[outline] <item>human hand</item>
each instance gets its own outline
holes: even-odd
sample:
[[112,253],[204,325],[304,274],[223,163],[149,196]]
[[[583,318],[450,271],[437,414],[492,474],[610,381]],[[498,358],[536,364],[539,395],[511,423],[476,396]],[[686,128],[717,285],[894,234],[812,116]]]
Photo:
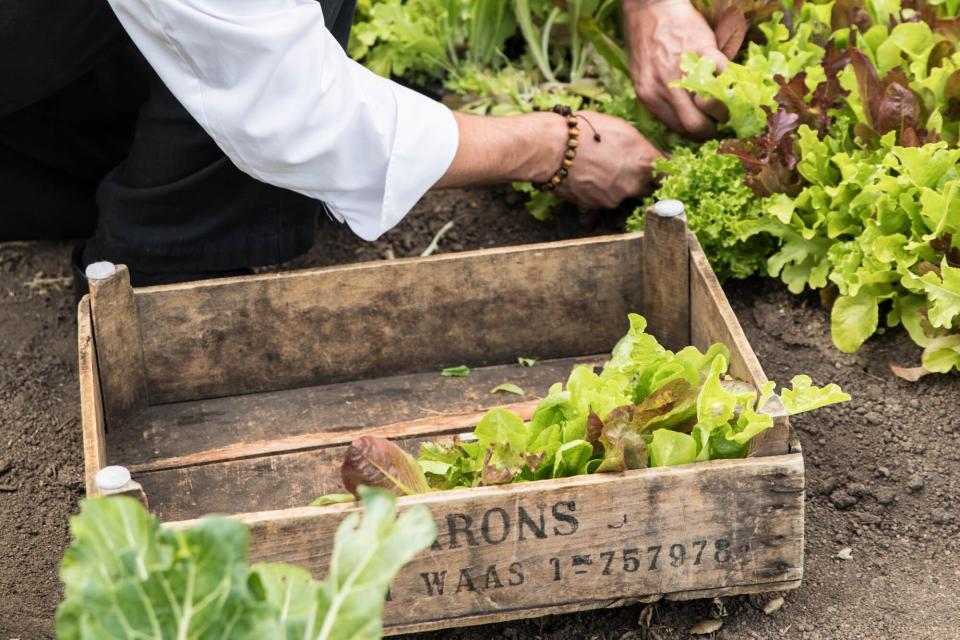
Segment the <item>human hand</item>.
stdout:
[[715,121],[724,119],[726,114],[722,104],[715,101],[695,98],[683,89],[672,88],[668,85],[681,77],[680,61],[683,53],[693,52],[716,61],[718,73],[724,69],[729,60],[718,49],[715,34],[701,14],[686,0],[622,0],[631,73],[638,99],[656,116],[672,129],[698,139],[709,137],[715,133]]
[[[567,177],[555,191],[558,195],[584,208],[615,208],[625,199],[640,195],[646,191],[653,179],[653,161],[664,155],[631,125],[622,119],[588,111],[577,112],[580,134],[576,157]],[[600,134],[600,141],[595,140],[594,133]]]

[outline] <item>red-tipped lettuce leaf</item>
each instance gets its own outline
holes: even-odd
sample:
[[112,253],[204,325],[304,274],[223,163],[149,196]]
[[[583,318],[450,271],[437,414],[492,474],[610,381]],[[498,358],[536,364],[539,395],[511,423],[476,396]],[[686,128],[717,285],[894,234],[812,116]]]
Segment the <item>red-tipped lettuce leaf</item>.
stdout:
[[596,471],[600,473],[607,472],[617,472],[645,468],[648,463],[647,445],[644,436],[635,426],[634,421],[638,408],[634,405],[626,405],[617,408],[610,412],[605,421],[601,441],[604,447],[604,458]]
[[873,143],[875,139],[889,132],[895,132],[899,143],[904,146],[918,146],[934,138],[931,134],[919,128],[923,115],[919,99],[909,87],[909,80],[902,68],[898,67],[893,68],[881,79],[869,58],[858,49],[850,50],[851,61],[856,75],[859,94],[867,123],[857,123],[855,133],[866,142]]
[[761,197],[782,193],[794,197],[801,192],[803,184],[796,168],[800,158],[794,147],[794,134],[800,124],[800,117],[782,108],[768,117],[764,132],[750,139],[742,140],[726,140],[720,145],[721,152],[733,155],[740,159],[746,170],[745,184]]
[[346,453],[341,469],[341,475],[344,488],[354,495],[358,495],[357,488],[361,485],[389,490],[399,496],[426,493],[432,490],[420,466],[413,458],[397,445],[383,438],[371,436],[362,436],[352,442]]
[[854,28],[863,33],[867,31],[872,25],[872,19],[864,4],[863,0],[836,0],[832,8],[831,15],[831,30],[835,31],[845,28]]

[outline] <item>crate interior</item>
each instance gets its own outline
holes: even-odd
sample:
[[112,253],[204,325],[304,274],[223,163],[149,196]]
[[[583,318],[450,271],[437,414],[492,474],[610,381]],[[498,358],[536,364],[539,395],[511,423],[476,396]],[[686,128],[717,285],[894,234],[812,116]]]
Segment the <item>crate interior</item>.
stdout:
[[[637,234],[442,256],[433,259],[364,264],[280,275],[135,290],[149,400],[147,408],[120,425],[106,425],[107,461],[128,466],[144,488],[152,509],[166,520],[181,520],[212,512],[249,512],[303,506],[320,494],[341,491],[338,468],[347,444],[361,432],[391,435],[412,452],[426,438],[469,431],[483,410],[508,404],[526,418],[553,382],[564,381],[575,364],[601,365],[617,339],[628,329],[627,313],[642,312],[642,235]],[[463,364],[473,369],[466,378],[441,378],[440,369]],[[526,395],[490,394],[491,388],[510,382],[524,389]],[[518,366],[520,356],[538,359],[535,367]]]
[[[338,469],[349,441],[365,433],[389,436],[413,454],[424,440],[471,431],[473,422],[484,410],[505,405],[526,418],[552,383],[565,378],[576,364],[601,365],[606,356],[561,358],[541,361],[531,368],[511,364],[475,368],[467,378],[442,378],[436,371],[152,406],[130,424],[108,434],[108,459],[129,466],[135,479],[143,485],[152,509],[165,520],[183,520],[214,512],[238,513],[304,506],[321,494],[343,492]],[[490,394],[492,388],[507,382],[519,385],[526,395]]]

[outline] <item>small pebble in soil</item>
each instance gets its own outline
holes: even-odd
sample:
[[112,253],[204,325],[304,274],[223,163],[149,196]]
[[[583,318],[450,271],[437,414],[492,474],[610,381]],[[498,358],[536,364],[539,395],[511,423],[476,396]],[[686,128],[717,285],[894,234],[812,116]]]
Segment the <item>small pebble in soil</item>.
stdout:
[[877,476],[879,477],[890,478],[891,474],[890,470],[886,467],[882,466],[878,466],[876,472]]
[[859,498],[862,498],[870,494],[870,490],[865,484],[857,482],[852,482],[847,485],[846,492],[852,496]]
[[870,424],[874,425],[878,425],[883,423],[883,417],[880,413],[873,411],[869,411],[865,416],[866,421]]
[[765,604],[763,608],[763,612],[767,615],[771,615],[782,607],[784,603],[784,598],[781,596],[777,596]]
[[908,478],[907,485],[908,490],[912,493],[918,492],[924,488],[924,481],[922,477],[918,474],[913,474]]
[[716,619],[707,619],[697,623],[691,627],[690,632],[693,635],[707,635],[716,632],[721,628],[723,623],[722,620]]
[[950,524],[953,520],[953,516],[949,512],[945,510],[937,510],[933,515],[933,520],[935,524],[942,525]]
[[844,480],[843,478],[836,476],[829,476],[824,482],[821,491],[824,495],[828,495],[832,493],[839,487],[843,484]]
[[845,547],[837,553],[835,557],[841,560],[846,560],[844,561],[852,560],[853,556],[852,555],[852,549],[849,547]]
[[837,490],[830,494],[830,502],[838,509],[846,509],[851,507],[858,502],[857,498],[848,494],[846,491],[841,490]]

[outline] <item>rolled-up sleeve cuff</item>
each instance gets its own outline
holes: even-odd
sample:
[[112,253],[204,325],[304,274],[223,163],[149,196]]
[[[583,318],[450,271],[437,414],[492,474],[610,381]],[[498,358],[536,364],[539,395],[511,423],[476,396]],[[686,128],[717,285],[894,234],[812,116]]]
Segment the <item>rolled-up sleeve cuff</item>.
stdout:
[[398,224],[423,196],[448,171],[459,145],[459,129],[453,114],[446,106],[402,86],[395,85],[396,125],[392,150],[387,169],[380,216],[347,217],[347,222],[358,236],[369,241],[375,240]]

